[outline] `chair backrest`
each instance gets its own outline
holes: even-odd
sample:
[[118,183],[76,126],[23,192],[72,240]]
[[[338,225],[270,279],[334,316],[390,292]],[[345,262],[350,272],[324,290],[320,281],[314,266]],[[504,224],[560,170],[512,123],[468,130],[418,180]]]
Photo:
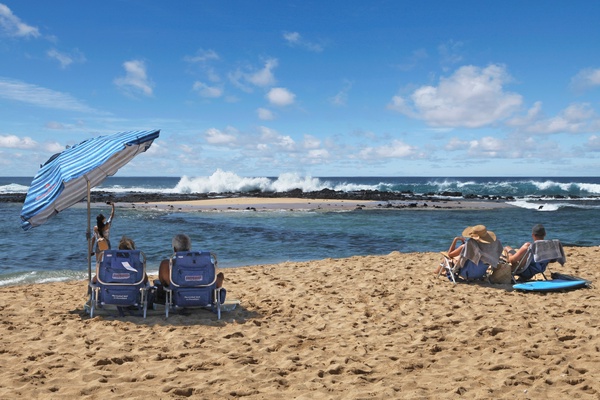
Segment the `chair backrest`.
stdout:
[[499,240],[497,240],[491,243],[481,243],[473,239],[468,239],[460,255],[459,262],[457,263],[459,268],[463,267],[467,261],[471,261],[475,264],[479,264],[482,262],[493,267],[496,267],[502,253],[502,246]]
[[141,283],[145,280],[146,264],[146,257],[144,253],[139,250],[104,250],[100,261],[97,266],[96,276],[99,283],[103,284],[122,285],[136,285]]
[[215,253],[204,251],[199,252],[191,251],[177,252],[170,258],[170,278],[171,284],[175,287],[202,287],[214,285],[216,281],[216,275],[217,261]]
[[544,270],[548,263],[553,262],[559,262],[562,266],[566,262],[566,258],[562,244],[559,240],[555,239],[553,240],[537,240],[530,246],[515,268],[514,273],[516,275],[533,265],[537,265],[538,269],[542,266]]

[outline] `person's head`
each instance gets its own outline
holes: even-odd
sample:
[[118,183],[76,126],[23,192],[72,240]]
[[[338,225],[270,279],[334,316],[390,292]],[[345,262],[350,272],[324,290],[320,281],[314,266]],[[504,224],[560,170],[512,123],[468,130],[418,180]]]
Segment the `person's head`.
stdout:
[[188,235],[182,234],[177,234],[172,240],[172,245],[173,249],[175,252],[182,251],[189,251],[191,248],[191,240]]
[[119,250],[135,250],[135,244],[134,240],[125,236],[123,236],[120,241],[118,246]]
[[105,227],[106,218],[105,217],[103,214],[99,214],[96,218],[97,222],[96,226],[98,227],[98,231],[101,237],[102,235],[102,238],[104,233],[103,231]]
[[488,231],[484,225],[475,225],[477,226],[467,227],[463,232],[461,236],[471,238],[479,242],[484,243],[490,243],[496,241],[496,236],[493,231]]
[[544,239],[546,235],[546,231],[543,225],[541,224],[536,224],[532,229],[532,237],[536,240],[542,240]]

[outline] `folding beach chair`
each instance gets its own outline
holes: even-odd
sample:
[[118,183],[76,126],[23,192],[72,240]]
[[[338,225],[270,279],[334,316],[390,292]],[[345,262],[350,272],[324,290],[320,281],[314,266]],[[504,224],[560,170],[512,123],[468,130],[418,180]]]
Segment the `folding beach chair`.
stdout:
[[455,260],[447,256],[447,253],[442,253],[444,257],[438,276],[443,270],[455,284],[458,280],[468,281],[482,279],[487,276],[488,268],[495,268],[498,264],[500,256],[502,252],[502,246],[499,240],[489,243],[482,243],[472,239],[468,239],[465,243],[463,249],[457,259]]
[[518,281],[523,282],[532,279],[536,274],[541,274],[546,281],[545,272],[549,263],[557,262],[562,266],[566,261],[566,257],[564,253],[563,246],[559,240],[536,240],[528,249],[517,265],[513,268],[512,277],[513,283],[516,282],[515,276],[519,276]]
[[101,259],[97,264],[96,275],[89,285],[91,289],[90,298],[90,317],[93,317],[96,308],[101,308],[106,305],[116,306],[122,316],[124,307],[134,306],[143,308],[143,317],[146,318],[147,310],[147,292],[150,287],[146,277],[146,255],[139,250],[104,250]]
[[163,288],[166,294],[165,311],[166,318],[168,318],[170,308],[190,308],[194,307],[209,308],[217,313],[218,319],[221,319],[221,305],[224,300],[225,291],[216,287],[217,267],[217,256],[213,253],[204,251],[200,252],[188,251],[176,252],[169,260],[170,285]]

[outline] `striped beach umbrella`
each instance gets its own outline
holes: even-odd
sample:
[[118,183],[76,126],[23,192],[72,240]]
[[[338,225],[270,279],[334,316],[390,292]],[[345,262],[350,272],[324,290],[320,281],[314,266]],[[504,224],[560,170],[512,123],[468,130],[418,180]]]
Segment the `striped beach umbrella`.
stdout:
[[[21,227],[25,230],[44,224],[48,219],[65,209],[87,197],[88,219],[87,235],[89,246],[91,246],[90,221],[90,188],[98,185],[104,181],[106,177],[114,175],[118,170],[137,155],[147,150],[155,139],[159,137],[160,130],[145,130],[143,131],[130,131],[92,138],[84,141],[52,156],[40,169],[34,178],[26,196],[21,213]],[[88,259],[91,268],[91,259],[88,252]]]

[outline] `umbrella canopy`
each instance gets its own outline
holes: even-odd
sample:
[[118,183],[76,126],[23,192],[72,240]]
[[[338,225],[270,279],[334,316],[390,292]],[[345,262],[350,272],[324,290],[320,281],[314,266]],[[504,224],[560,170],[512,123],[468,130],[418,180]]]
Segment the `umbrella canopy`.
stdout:
[[118,170],[138,154],[146,151],[151,145],[154,139],[158,138],[160,130],[123,132],[89,139],[71,147],[53,156],[42,166],[33,180],[28,192],[21,212],[22,228],[26,230],[43,224],[51,217],[81,200],[87,195],[89,208],[89,188],[99,185],[106,177],[114,175]]

